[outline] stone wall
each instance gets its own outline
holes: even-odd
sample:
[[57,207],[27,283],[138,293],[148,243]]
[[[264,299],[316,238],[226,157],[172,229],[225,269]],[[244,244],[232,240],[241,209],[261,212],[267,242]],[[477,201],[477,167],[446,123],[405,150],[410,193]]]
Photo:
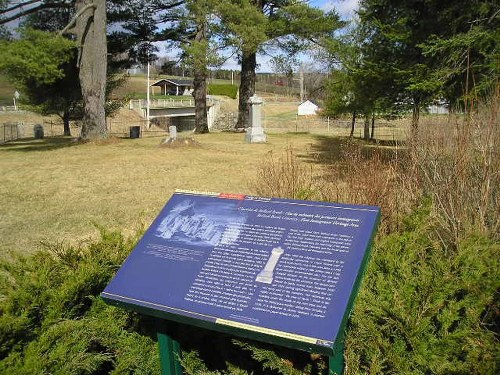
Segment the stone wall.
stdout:
[[238,112],[220,112],[218,116],[213,125],[212,130],[217,130],[221,131],[234,130],[237,120],[238,116]]

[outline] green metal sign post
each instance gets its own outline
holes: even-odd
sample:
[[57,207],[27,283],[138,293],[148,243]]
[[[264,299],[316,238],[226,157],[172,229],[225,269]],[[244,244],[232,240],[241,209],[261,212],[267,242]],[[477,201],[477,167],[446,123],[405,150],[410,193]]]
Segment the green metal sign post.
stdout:
[[[182,375],[182,367],[180,363],[180,359],[182,355],[180,344],[169,336],[162,332],[158,332],[157,334],[161,365],[161,375]],[[328,357],[329,371],[328,375],[342,375],[344,372],[344,345],[343,340],[337,348],[334,348],[334,355]]]
[[182,368],[180,363],[181,353],[181,349],[179,343],[163,332],[158,332],[157,335],[158,343],[161,365],[161,375],[182,375]]
[[345,333],[338,333],[341,337],[338,339],[336,341],[334,348],[333,347],[334,352],[332,356],[329,356],[329,362],[328,360],[329,368],[329,375],[342,375],[344,372],[344,343]]

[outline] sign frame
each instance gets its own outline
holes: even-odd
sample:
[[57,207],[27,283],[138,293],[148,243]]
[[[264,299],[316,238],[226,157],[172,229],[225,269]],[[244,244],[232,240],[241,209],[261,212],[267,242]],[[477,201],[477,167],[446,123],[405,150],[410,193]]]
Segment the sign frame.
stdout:
[[[184,191],[177,191],[167,203],[164,208],[124,263],[133,262],[132,254],[145,246],[147,234],[158,226],[165,214],[172,211],[172,201],[174,197],[190,197],[202,200],[208,197],[218,199],[222,202],[235,201],[259,202],[263,205],[276,203],[284,205],[288,204],[321,207],[322,213],[325,206],[326,210],[341,209],[370,211],[366,216],[370,233],[363,233],[362,250],[362,256],[357,261],[356,274],[351,276],[353,282],[343,311],[335,338],[327,344],[313,343],[309,337],[298,334],[221,318],[202,316],[201,312],[187,311],[181,312],[181,309],[160,308],[154,303],[113,293],[113,280],[100,296],[109,304],[161,319],[230,334],[236,336],[309,352],[328,356],[330,371],[339,374],[343,372],[343,362],[344,340],[346,333],[348,320],[364,274],[369,260],[373,241],[380,218],[380,208],[372,206],[346,205],[333,203],[304,201],[248,196],[233,194],[203,193]],[[158,334],[158,340],[161,356],[163,374],[181,374],[178,358],[180,354],[180,348],[178,343],[159,329]],[[300,211],[300,207],[294,205],[294,212]],[[276,250],[278,259],[283,251]]]

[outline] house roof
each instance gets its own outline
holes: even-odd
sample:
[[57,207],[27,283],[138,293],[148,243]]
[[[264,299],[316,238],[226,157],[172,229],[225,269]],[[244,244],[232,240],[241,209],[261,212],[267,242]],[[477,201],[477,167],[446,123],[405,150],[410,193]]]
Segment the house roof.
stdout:
[[314,106],[315,107],[319,108],[319,106],[313,102],[309,100],[307,100],[305,101],[300,104],[299,103],[299,107],[309,106],[310,107]]
[[152,84],[152,86],[162,86],[166,84],[167,83],[177,86],[192,86],[193,84],[193,80],[191,79],[172,79],[168,78],[170,79],[162,79]]

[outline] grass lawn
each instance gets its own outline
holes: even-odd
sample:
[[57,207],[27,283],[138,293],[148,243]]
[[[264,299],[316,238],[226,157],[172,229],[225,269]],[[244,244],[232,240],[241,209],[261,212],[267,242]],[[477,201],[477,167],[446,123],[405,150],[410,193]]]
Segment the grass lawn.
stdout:
[[159,148],[160,136],[137,139],[115,139],[104,145],[92,143],[77,144],[66,138],[50,138],[42,140],[22,140],[0,146],[0,169],[2,173],[2,182],[0,186],[0,256],[4,256],[9,250],[30,252],[39,247],[40,241],[56,242],[60,241],[76,243],[92,238],[97,234],[95,225],[122,230],[126,234],[132,232],[142,225],[148,226],[176,189],[253,194],[251,183],[256,174],[256,168],[262,161],[266,153],[272,150],[279,152],[290,145],[304,155],[316,140],[315,136],[307,134],[269,134],[267,144],[245,144],[244,134],[226,133],[213,133],[193,136],[200,145],[182,148]]

